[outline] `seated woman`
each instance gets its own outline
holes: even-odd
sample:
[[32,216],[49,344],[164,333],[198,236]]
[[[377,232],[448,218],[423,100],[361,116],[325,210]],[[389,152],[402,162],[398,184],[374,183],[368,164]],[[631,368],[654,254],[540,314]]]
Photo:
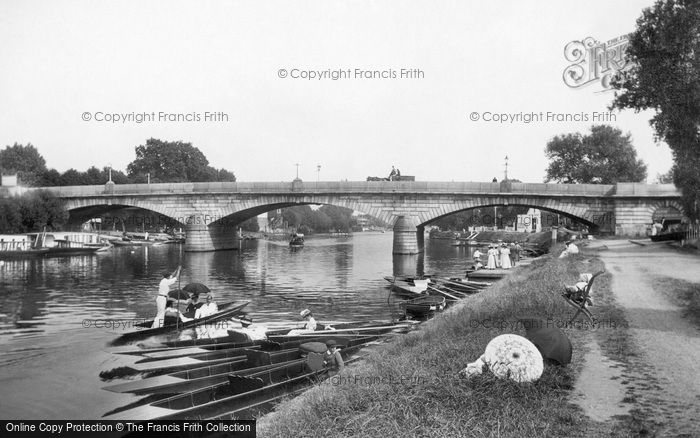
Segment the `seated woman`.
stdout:
[[308,309],[304,309],[300,314],[301,317],[305,319],[306,322],[303,328],[291,330],[287,335],[294,335],[303,333],[317,330],[317,323],[313,316],[312,312]]
[[218,312],[218,306],[213,300],[213,295],[209,292],[206,297],[206,302],[201,304],[195,311],[193,318],[188,318],[181,315],[181,319],[184,321],[192,321],[190,320],[206,317]]
[[204,303],[199,302],[199,294],[192,294],[189,300],[188,306],[183,314],[186,318],[190,318],[190,319],[194,318],[196,310],[200,308]]
[[171,299],[166,302],[163,325],[166,326],[171,325],[175,325],[178,319],[183,322],[186,322],[189,318],[184,317],[182,313],[174,306],[175,301]]

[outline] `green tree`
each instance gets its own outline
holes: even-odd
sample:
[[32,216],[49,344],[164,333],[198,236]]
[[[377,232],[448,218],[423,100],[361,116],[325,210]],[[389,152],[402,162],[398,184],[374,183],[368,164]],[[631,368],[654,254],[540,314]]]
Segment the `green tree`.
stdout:
[[146,143],[135,148],[137,158],[128,165],[127,170],[129,177],[140,182],[145,182],[146,175],[150,174],[151,182],[195,182],[218,181],[235,181],[235,176],[230,172],[223,170],[217,170],[211,167],[207,159],[201,151],[190,143],[178,142],[166,142],[151,138]]
[[637,29],[631,35],[626,54],[633,67],[619,75],[611,82],[616,91],[611,107],[622,109],[629,108],[637,112],[652,108],[656,113],[650,121],[657,138],[665,141],[673,151],[675,165],[674,172],[674,182],[683,191],[683,201],[689,216],[698,217],[698,202],[700,198],[700,134],[700,3],[696,0],[659,0],[651,7],[644,10],[637,22]]
[[61,200],[47,191],[40,190],[38,191],[33,191],[21,197],[20,196],[19,211],[21,218],[21,232],[42,231],[45,227],[49,230],[56,230],[61,229],[68,219],[68,213],[65,209]]
[[40,185],[43,175],[47,170],[45,160],[34,146],[30,144],[24,145],[15,143],[13,146],[8,146],[0,152],[0,173],[7,174],[12,174],[16,173],[21,184],[28,186],[36,186]]
[[88,184],[87,182],[85,173],[71,168],[62,173],[60,179],[60,185],[65,186],[84,185]]
[[10,198],[0,198],[0,233],[9,234],[15,234],[20,232],[22,219],[19,210],[19,197],[12,197]]
[[61,175],[56,169],[50,168],[43,174],[42,180],[40,186],[44,187],[59,186],[61,185]]
[[642,160],[638,159],[629,134],[623,135],[619,129],[604,125],[596,125],[591,128],[591,135],[583,135],[579,133],[556,136],[546,146],[545,153],[550,162],[546,172],[545,182],[553,181],[561,183],[592,183],[609,184],[617,182],[640,182],[645,180],[647,175],[647,166]]

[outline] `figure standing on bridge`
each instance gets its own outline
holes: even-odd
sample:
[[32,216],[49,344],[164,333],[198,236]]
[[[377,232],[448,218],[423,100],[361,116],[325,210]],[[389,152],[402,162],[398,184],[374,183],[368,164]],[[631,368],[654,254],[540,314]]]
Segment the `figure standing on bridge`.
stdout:
[[397,168],[396,170],[394,166],[392,166],[392,168],[388,178],[390,180],[388,181],[393,181],[398,174]]

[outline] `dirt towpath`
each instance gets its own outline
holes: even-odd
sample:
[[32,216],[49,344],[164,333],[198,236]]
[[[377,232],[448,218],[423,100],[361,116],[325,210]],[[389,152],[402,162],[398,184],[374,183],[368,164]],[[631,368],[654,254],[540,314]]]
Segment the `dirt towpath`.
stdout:
[[[700,285],[700,257],[663,245],[654,244],[642,246],[620,240],[605,240],[593,243],[589,248],[603,250],[599,253],[608,271],[612,274],[612,292],[629,325],[629,333],[640,355],[628,359],[629,367],[625,373],[626,397],[633,400],[634,408],[640,410],[655,426],[655,431],[663,436],[700,436],[700,331],[695,323],[683,316],[683,309],[672,302],[667,291],[661,290],[659,285],[670,278]],[[619,405],[619,400],[600,400],[604,407],[607,402],[611,409]]]

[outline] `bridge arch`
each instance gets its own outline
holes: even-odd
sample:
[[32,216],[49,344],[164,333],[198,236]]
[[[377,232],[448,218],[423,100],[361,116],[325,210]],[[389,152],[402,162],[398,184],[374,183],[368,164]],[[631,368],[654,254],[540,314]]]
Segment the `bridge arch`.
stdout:
[[366,214],[388,223],[392,224],[396,221],[396,217],[385,211],[366,203],[351,199],[344,199],[340,197],[332,197],[325,196],[321,197],[312,197],[308,199],[295,201],[283,200],[273,200],[265,202],[250,202],[240,206],[236,205],[228,205],[220,211],[221,216],[217,218],[211,223],[220,225],[229,224],[236,224],[240,223],[264,213],[283,208],[310,205],[327,205],[345,208]]
[[[84,222],[93,218],[102,217],[106,213],[130,208],[133,209],[138,209],[156,214],[156,223],[164,224],[175,224],[184,227],[187,221],[186,217],[178,216],[177,212],[171,210],[162,205],[151,202],[146,202],[139,200],[130,201],[121,199],[116,202],[102,198],[91,199],[87,198],[85,199],[73,199],[66,202],[65,207],[69,214],[69,222],[74,223],[77,221]],[[126,217],[126,223],[134,223],[154,220],[144,215],[140,217]]]
[[[525,204],[521,202],[516,203],[502,204],[495,203],[482,205],[461,210],[452,211],[441,215],[418,225],[421,226],[426,226],[441,219],[456,214],[481,209],[490,209],[494,207],[517,207],[532,208],[555,213],[581,223],[596,230],[600,224],[593,221],[598,221],[598,217],[591,217],[590,212],[584,213],[584,217],[576,215],[581,213],[579,212],[573,213],[564,209],[559,209],[555,207],[529,204]],[[487,213],[482,215],[474,215],[469,218],[468,226],[493,226],[495,221],[500,225],[504,222],[499,220],[491,214]],[[517,217],[510,217],[508,222],[517,220]],[[549,225],[542,223],[543,227]]]

